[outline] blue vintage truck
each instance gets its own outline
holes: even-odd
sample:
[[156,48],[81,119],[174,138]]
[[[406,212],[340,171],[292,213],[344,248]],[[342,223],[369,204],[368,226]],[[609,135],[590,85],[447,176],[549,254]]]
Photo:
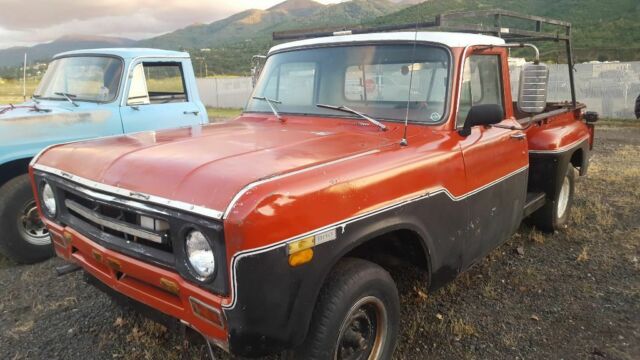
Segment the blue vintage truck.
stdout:
[[41,151],[51,145],[85,139],[117,135],[128,133],[201,124],[208,122],[207,112],[199,97],[193,68],[188,53],[150,49],[130,48],[126,49],[101,49],[66,52],[55,56],[30,102],[19,105],[0,106],[0,252],[15,261],[22,263],[34,263],[50,257],[53,253],[48,232],[40,220],[32,194],[31,187],[27,174],[29,162]]

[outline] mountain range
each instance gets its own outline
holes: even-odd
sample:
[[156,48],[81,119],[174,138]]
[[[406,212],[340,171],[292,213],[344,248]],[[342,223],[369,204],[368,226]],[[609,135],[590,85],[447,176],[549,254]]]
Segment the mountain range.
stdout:
[[69,35],[48,43],[38,44],[31,47],[16,47],[0,50],[0,66],[14,66],[22,64],[25,52],[27,53],[30,60],[48,60],[54,55],[61,52],[80,49],[111,47],[130,47],[135,45],[136,41],[130,39],[122,38],[99,36]]
[[224,19],[207,24],[197,24],[152,38],[136,41],[130,39],[107,37],[69,35],[48,43],[40,44],[30,47],[16,47],[0,50],[0,66],[14,66],[22,64],[24,53],[28,53],[29,59],[46,61],[59,52],[88,48],[111,47],[152,47],[170,49],[193,49],[218,47],[247,40],[265,41],[270,38],[271,32],[299,27],[347,25],[372,20],[377,17],[390,14],[422,0],[352,0],[336,4],[326,5],[310,0],[287,0],[266,10],[252,9],[246,10]]
[[0,66],[15,66],[21,64],[25,51],[31,60],[47,60],[56,53],[77,49],[103,47],[129,47],[133,46],[188,50],[207,63],[209,69],[216,73],[246,73],[251,55],[264,52],[275,43],[271,40],[271,32],[301,28],[326,28],[350,26],[368,26],[411,23],[421,20],[432,20],[436,14],[454,11],[492,9],[500,8],[517,12],[566,20],[573,23],[574,46],[579,57],[584,60],[616,58],[622,60],[640,59],[640,3],[636,0],[609,0],[606,4],[599,0],[462,0],[352,0],[326,6],[312,0],[287,0],[266,10],[250,9],[208,24],[196,24],[148,39],[136,41],[130,39],[92,36],[67,36],[46,44],[41,44],[28,48],[21,47],[0,50]]

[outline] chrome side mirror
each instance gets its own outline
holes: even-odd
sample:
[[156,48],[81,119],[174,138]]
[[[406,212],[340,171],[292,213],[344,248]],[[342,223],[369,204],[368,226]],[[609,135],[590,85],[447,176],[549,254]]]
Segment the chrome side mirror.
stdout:
[[252,80],[252,87],[255,87],[256,84],[261,72],[265,62],[266,56],[262,55],[254,55],[252,58],[252,66],[251,70]]
[[537,64],[527,64],[523,65],[520,75],[519,90],[517,108],[518,106],[519,111],[526,113],[542,113],[546,108],[547,102],[549,75],[549,70],[545,64]]

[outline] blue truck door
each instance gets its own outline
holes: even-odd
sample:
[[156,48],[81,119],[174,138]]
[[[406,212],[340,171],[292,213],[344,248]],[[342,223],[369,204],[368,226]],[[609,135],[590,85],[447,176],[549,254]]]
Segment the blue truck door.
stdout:
[[132,63],[128,77],[128,86],[121,110],[124,133],[171,128],[193,125],[202,123],[203,114],[204,110],[200,103],[197,92],[193,88],[189,79],[193,78],[190,67],[178,59],[167,60],[151,59],[145,59]]

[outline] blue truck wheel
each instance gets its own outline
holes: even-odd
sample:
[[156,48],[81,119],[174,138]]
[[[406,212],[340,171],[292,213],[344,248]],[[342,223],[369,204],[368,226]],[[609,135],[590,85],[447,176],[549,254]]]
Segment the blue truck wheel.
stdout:
[[9,181],[0,188],[0,236],[0,252],[7,257],[16,262],[30,264],[45,260],[53,256],[53,250],[48,232],[39,217],[33,196],[30,181],[26,174]]

